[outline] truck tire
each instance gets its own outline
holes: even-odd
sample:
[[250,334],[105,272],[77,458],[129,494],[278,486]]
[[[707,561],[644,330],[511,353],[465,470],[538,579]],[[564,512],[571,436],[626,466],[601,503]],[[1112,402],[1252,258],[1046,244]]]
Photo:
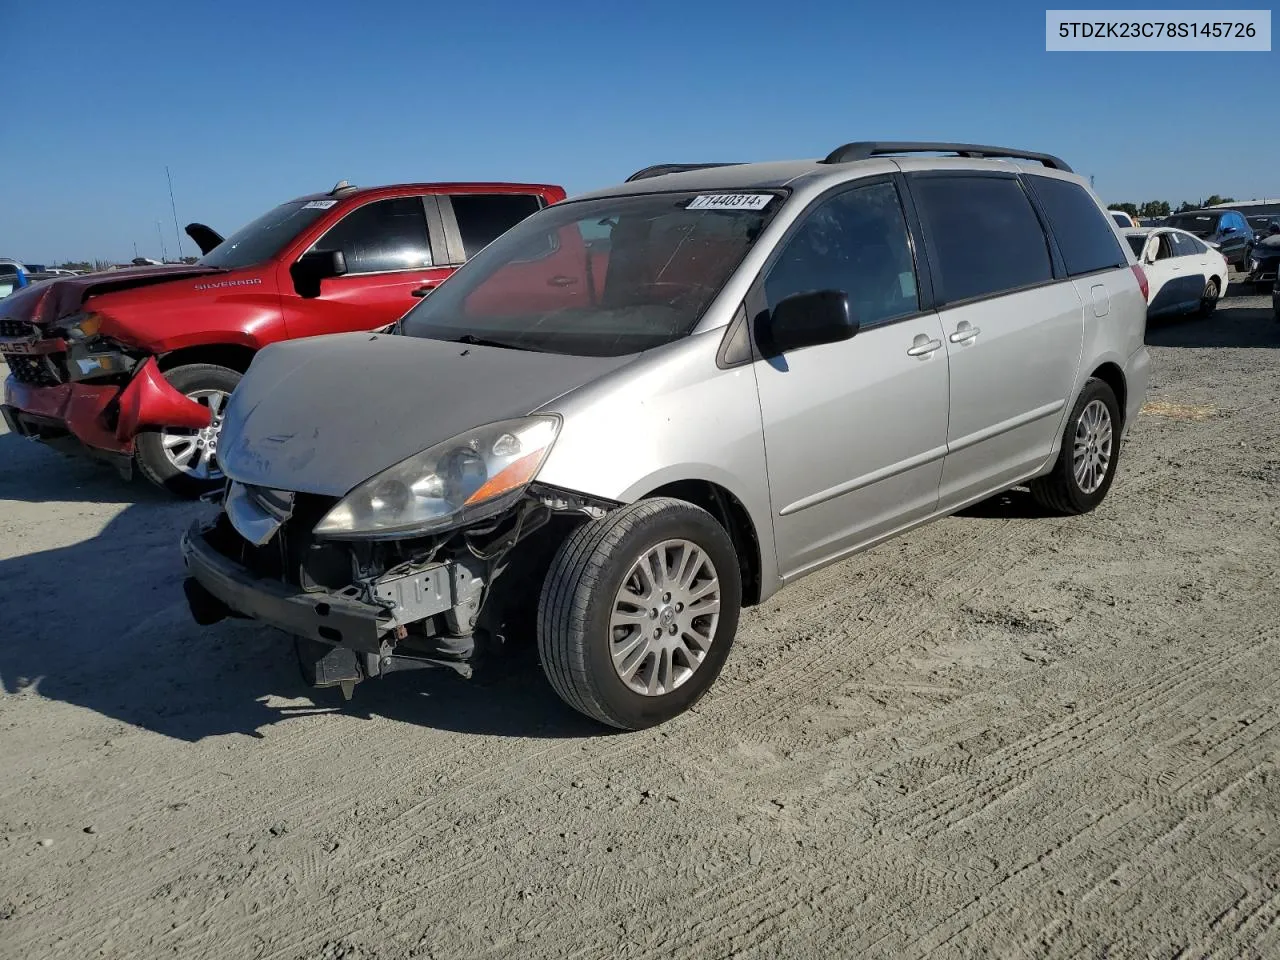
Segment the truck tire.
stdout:
[[1092,511],[1105,497],[1114,478],[1118,458],[1121,418],[1117,400],[1111,387],[1101,379],[1090,379],[1081,392],[1067,421],[1058,457],[1050,474],[1033,480],[1030,486],[1032,495],[1041,506],[1060,514],[1077,515]]
[[165,377],[176,390],[213,410],[214,421],[211,427],[200,430],[181,428],[148,429],[139,433],[135,442],[135,461],[141,473],[154,484],[178,496],[192,499],[223,486],[225,479],[216,461],[217,435],[225,405],[242,376],[238,371],[218,365],[197,363],[177,367],[165,372]]
[[678,499],[657,498],[636,502],[577,528],[561,545],[544,580],[540,598],[537,635],[543,669],[553,689],[571,707],[604,724],[627,730],[641,729],[667,721],[694,705],[720,674],[735,634],[741,605],[741,569],[728,533],[708,512]]

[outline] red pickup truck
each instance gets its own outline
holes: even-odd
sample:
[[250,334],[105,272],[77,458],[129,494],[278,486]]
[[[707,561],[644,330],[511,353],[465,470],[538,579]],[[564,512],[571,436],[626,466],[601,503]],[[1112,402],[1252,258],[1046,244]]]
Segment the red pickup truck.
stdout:
[[180,495],[195,496],[222,484],[215,451],[222,407],[259,348],[283,339],[377,328],[391,323],[477,251],[526,216],[566,196],[559,186],[504,183],[416,184],[357,189],[343,182],[327,193],[304,196],[276,207],[224,240],[208,227],[193,223],[187,230],[205,255],[193,265],[165,265],[52,279],[20,290],[0,301],[0,353],[9,369],[0,410],[12,432],[110,460],[127,478],[135,465],[150,480]]

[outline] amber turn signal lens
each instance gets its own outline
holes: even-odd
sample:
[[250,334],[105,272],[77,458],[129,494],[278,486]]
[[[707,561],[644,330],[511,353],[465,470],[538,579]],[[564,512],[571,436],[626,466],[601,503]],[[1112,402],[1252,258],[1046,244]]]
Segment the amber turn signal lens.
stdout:
[[466,506],[474,505],[494,498],[529,483],[536,474],[547,451],[546,446],[518,459],[490,478],[465,501]]

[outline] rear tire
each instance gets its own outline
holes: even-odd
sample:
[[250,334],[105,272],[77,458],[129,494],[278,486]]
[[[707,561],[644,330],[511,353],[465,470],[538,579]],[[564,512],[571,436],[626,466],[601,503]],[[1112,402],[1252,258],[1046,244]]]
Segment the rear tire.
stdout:
[[1207,318],[1215,312],[1220,295],[1217,280],[1212,277],[1207,283],[1202,293],[1199,311],[1199,316],[1203,318]]
[[720,674],[736,631],[741,602],[741,570],[729,534],[709,513],[687,502],[666,497],[636,502],[577,528],[561,545],[544,580],[539,604],[538,647],[544,671],[555,692],[572,708],[604,724],[628,731],[663,723],[693,706]]
[[242,374],[232,369],[214,364],[189,364],[167,371],[164,376],[176,390],[215,410],[214,432],[179,429],[149,429],[138,434],[135,443],[135,461],[141,473],[154,484],[178,496],[193,499],[223,486],[225,479],[216,462],[216,428],[220,421],[220,412],[241,379]]
[[1116,397],[1110,386],[1100,379],[1090,379],[1080,394],[1067,421],[1058,457],[1050,474],[1033,481],[1030,486],[1033,497],[1043,507],[1063,515],[1078,515],[1092,511],[1105,497],[1114,478],[1118,459],[1121,417]]

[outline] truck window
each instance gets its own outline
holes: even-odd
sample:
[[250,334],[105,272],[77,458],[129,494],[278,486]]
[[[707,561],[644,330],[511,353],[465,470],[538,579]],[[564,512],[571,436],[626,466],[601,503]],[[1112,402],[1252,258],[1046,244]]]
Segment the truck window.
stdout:
[[450,197],[463,243],[465,255],[469,259],[517,223],[541,208],[540,197],[524,194],[460,194]]
[[312,246],[317,250],[341,250],[345,256],[348,275],[424,269],[433,263],[422,200],[416,196],[385,199],[366,204],[349,213]]

